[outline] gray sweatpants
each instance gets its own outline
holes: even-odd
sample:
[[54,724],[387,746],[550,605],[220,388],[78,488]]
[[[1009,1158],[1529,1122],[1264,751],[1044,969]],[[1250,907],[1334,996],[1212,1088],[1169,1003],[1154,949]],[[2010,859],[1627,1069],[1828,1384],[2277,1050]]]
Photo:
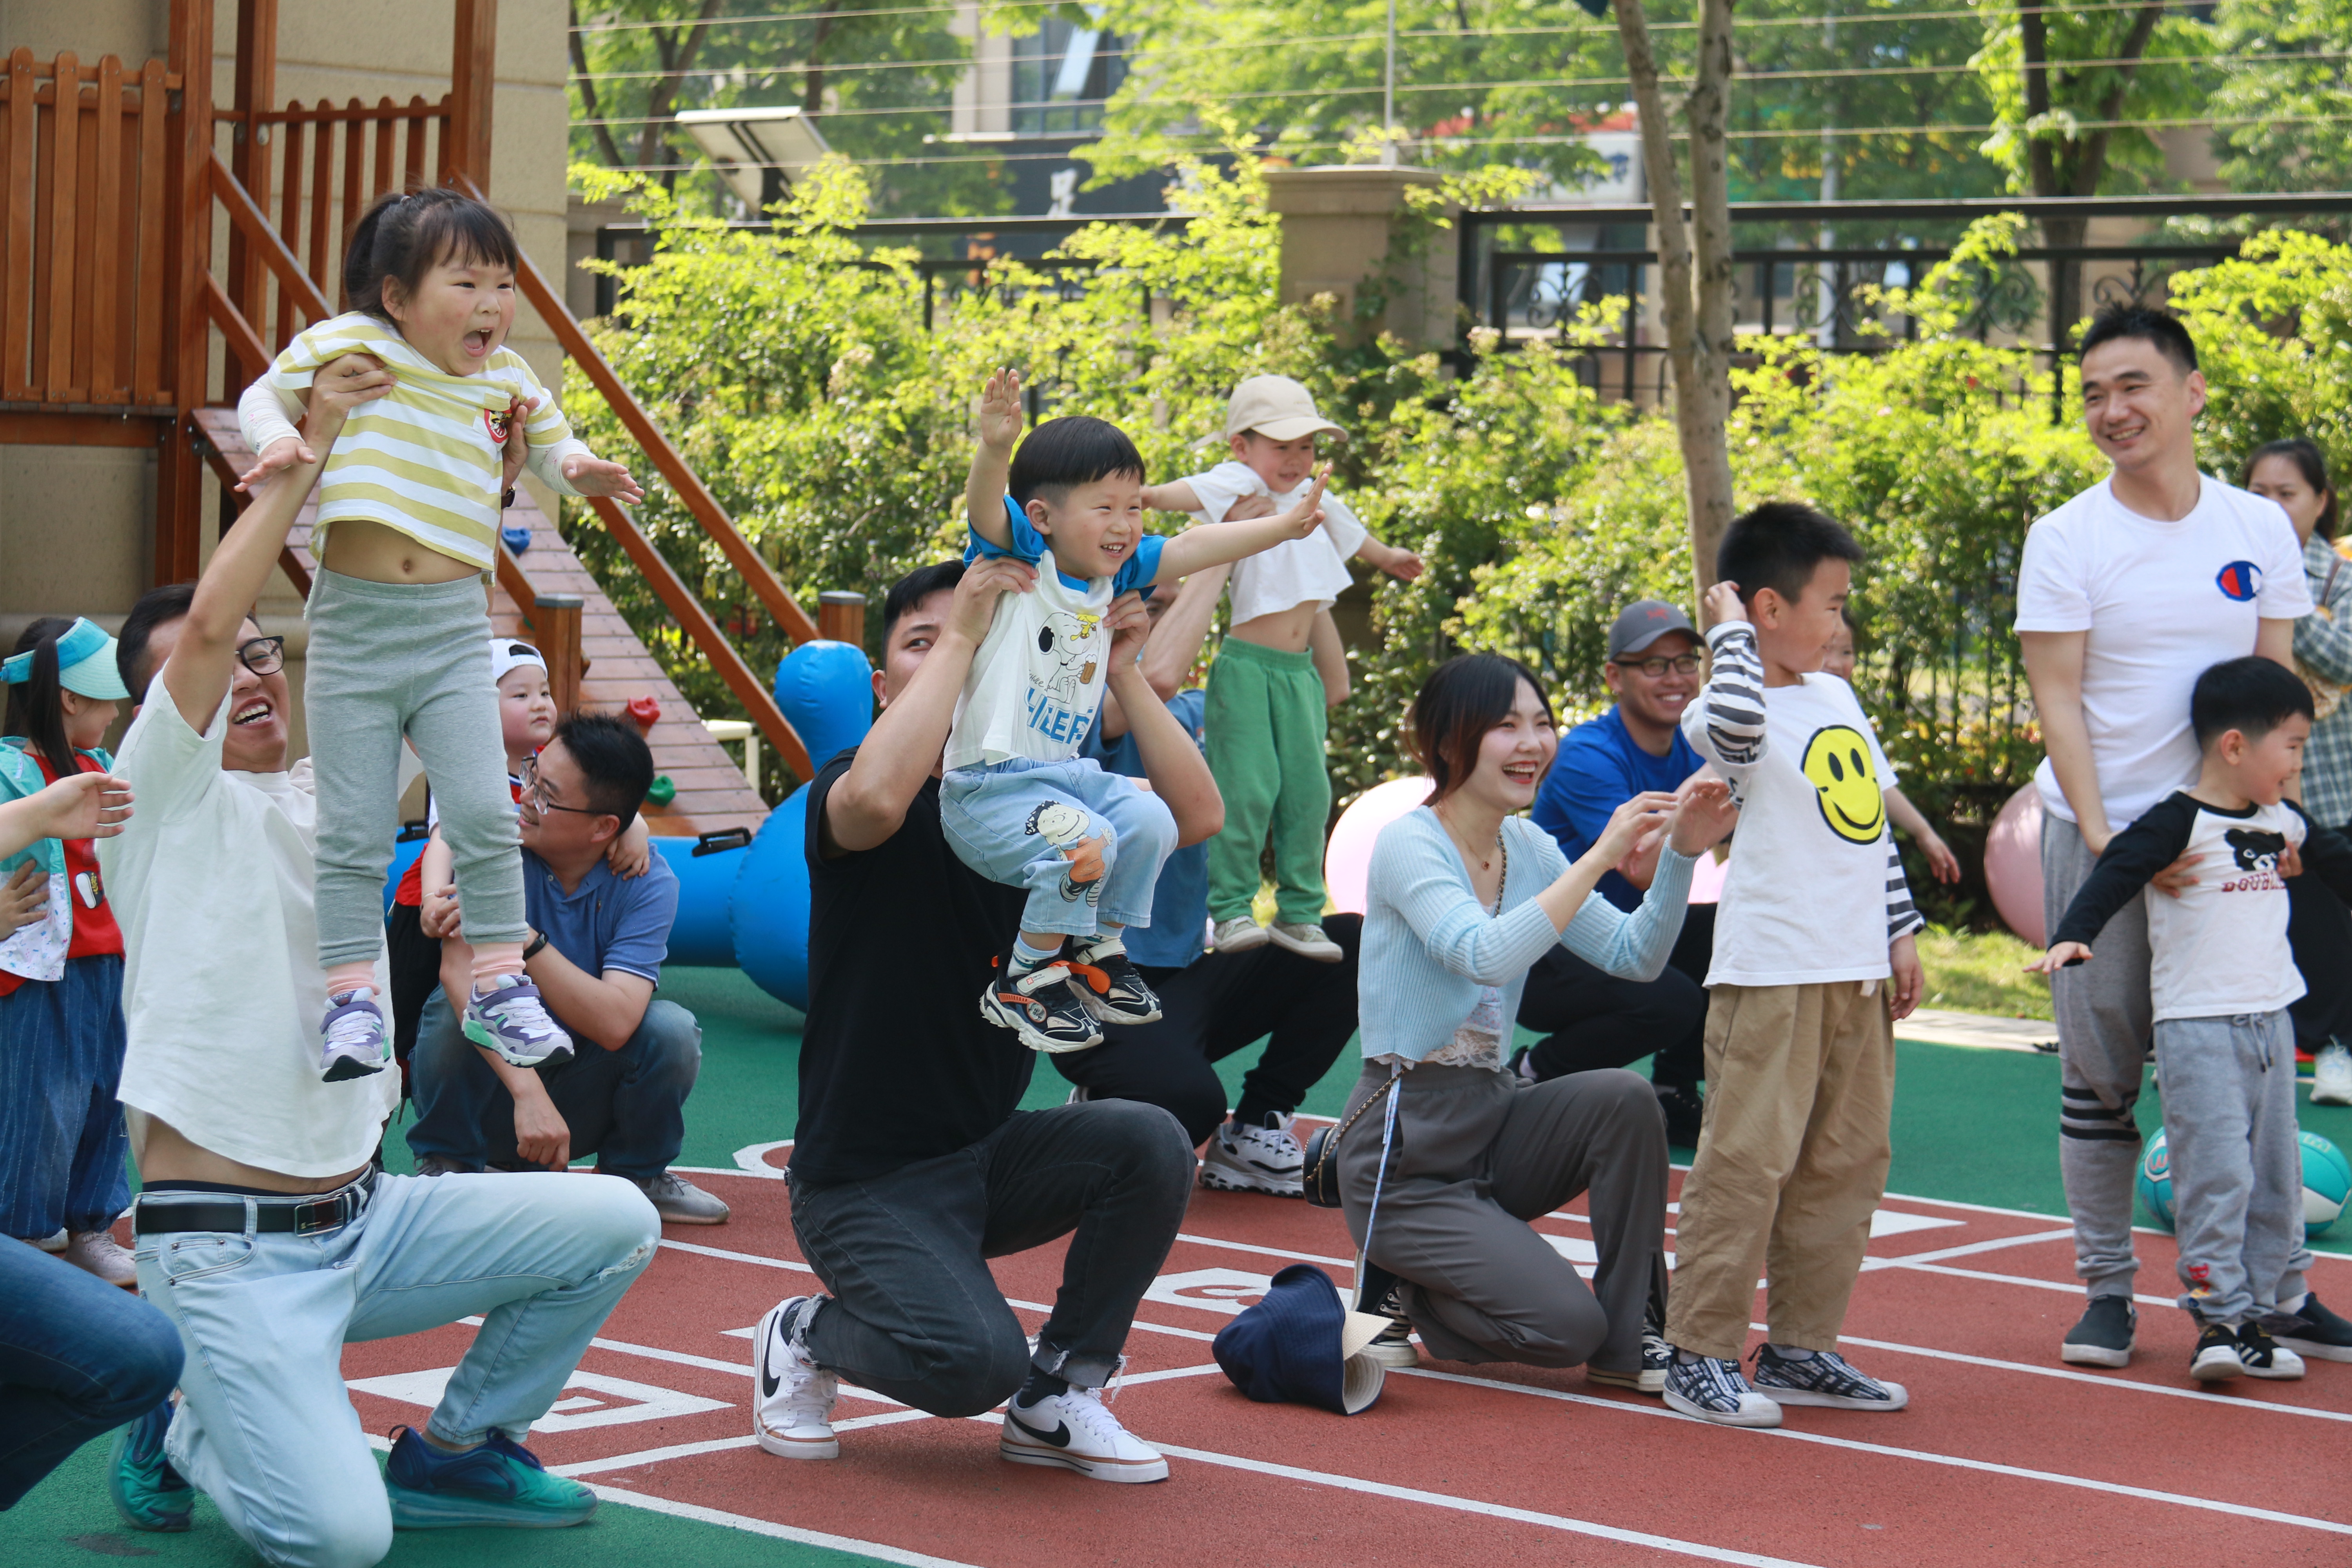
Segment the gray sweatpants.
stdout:
[[[1391,1167],[1371,1229],[1370,1259],[1404,1280],[1403,1303],[1430,1353],[1446,1360],[1639,1370],[1643,1310],[1666,1286],[1663,1241],[1668,1158],[1662,1114],[1651,1085],[1622,1068],[1589,1071],[1531,1085],[1509,1072],[1423,1064],[1403,1074]],[[1381,1157],[1383,1106],[1374,1105],[1357,1121],[1340,1147],[1339,1169],[1345,1219],[1362,1247]],[[1589,1289],[1568,1258],[1527,1223],[1588,1191],[1598,1270]],[[1367,1063],[1347,1109],[1384,1091],[1391,1073],[1383,1064]]]
[[496,690],[491,679],[486,594],[478,577],[437,584],[382,584],[322,570],[316,574],[306,615],[312,627],[305,691],[308,728],[318,795],[317,916],[321,965],[372,961],[383,942],[383,885],[397,825],[399,752],[404,733],[414,743],[435,793],[444,838],[451,851],[467,939],[477,945],[524,942],[528,934],[516,821],[508,784]]
[[[2137,1264],[2132,1239],[2133,1184],[2142,1143],[2134,1117],[2153,1026],[2147,910],[2143,900],[2134,900],[2115,914],[2095,942],[2093,961],[2059,972],[2051,981],[2061,1056],[2060,1172],[2075,1235],[2078,1272],[2090,1295],[2131,1294]],[[2047,929],[2053,931],[2095,863],[2074,823],[2044,813],[2041,848]]]
[[2303,1244],[2302,1172],[2297,1131],[2294,1028],[2286,1011],[2158,1022],[2154,1026],[2179,1253],[2180,1306],[2203,1321],[2231,1323],[2265,1315],[2303,1295],[2311,1255]]

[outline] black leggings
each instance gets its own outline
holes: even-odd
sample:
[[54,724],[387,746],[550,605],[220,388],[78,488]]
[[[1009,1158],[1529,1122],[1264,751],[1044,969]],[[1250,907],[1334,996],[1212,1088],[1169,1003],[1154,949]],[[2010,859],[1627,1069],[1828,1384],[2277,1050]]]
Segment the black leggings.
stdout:
[[1711,959],[1716,905],[1691,905],[1667,968],[1654,981],[1640,982],[1613,977],[1556,944],[1530,969],[1516,1021],[1548,1037],[1530,1047],[1528,1063],[1538,1080],[1627,1065],[1655,1052],[1652,1080],[1658,1085],[1696,1089],[1704,1077],[1704,1029],[1709,997],[1702,984]]
[[2352,1045],[2352,910],[2314,874],[2287,879],[2290,917],[2288,934],[2293,956],[2307,989],[2289,1008],[2298,1050],[2315,1053],[2332,1039]]

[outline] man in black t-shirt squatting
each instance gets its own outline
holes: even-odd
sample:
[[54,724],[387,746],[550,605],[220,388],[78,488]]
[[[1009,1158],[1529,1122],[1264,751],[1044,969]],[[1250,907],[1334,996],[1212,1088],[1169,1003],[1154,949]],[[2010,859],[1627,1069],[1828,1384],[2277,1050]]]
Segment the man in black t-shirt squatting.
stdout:
[[[1104,1100],[1018,1112],[1037,1058],[1013,1033],[990,1026],[972,1004],[1014,931],[1024,895],[967,868],[947,845],[940,824],[940,767],[959,694],[1001,595],[1034,587],[1031,566],[1001,559],[922,567],[892,587],[884,608],[884,668],[873,678],[882,711],[864,742],[822,766],[808,795],[806,852],[811,874],[810,1004],[800,1060],[800,1113],[789,1173],[794,1233],[828,1294],[788,1299],[768,1312],[758,1331],[753,1431],[761,1449],[784,1458],[832,1458],[839,1452],[830,1418],[841,1378],[941,1417],[975,1415],[1011,1397],[999,1445],[1003,1458],[1119,1482],[1165,1479],[1167,1460],[1123,1429],[1097,1395],[1117,1370],[1137,1304],[1158,1273],[1184,1215],[1195,1163],[1188,1137],[1166,1110],[1139,1101]],[[1136,667],[1150,623],[1132,593],[1112,605],[1109,687],[1133,724],[1150,782],[1172,812],[1184,844],[1215,834],[1223,807],[1199,750]],[[984,1261],[1072,1234],[1060,1292],[1034,1349]]]

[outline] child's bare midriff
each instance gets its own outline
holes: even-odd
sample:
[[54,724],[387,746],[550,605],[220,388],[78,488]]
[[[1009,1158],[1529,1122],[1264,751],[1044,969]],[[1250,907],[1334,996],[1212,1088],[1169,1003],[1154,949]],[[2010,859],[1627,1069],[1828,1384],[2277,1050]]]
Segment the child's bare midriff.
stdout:
[[1228,628],[1228,637],[1278,651],[1296,653],[1307,651],[1316,616],[1321,608],[1320,602],[1309,601],[1281,611],[1264,615]]
[[480,569],[429,548],[404,532],[381,522],[345,518],[331,524],[322,567],[343,576],[386,584],[439,584],[479,574]]

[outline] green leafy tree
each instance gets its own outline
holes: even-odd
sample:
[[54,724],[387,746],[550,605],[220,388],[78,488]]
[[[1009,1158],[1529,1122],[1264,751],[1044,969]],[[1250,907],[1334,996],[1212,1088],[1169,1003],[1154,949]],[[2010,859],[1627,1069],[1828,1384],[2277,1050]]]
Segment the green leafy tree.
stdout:
[[2222,174],[2232,189],[2263,191],[2342,190],[2352,182],[2352,5],[2346,0],[2223,0],[2215,16],[2216,49],[2238,58],[2221,78],[2210,100]]

